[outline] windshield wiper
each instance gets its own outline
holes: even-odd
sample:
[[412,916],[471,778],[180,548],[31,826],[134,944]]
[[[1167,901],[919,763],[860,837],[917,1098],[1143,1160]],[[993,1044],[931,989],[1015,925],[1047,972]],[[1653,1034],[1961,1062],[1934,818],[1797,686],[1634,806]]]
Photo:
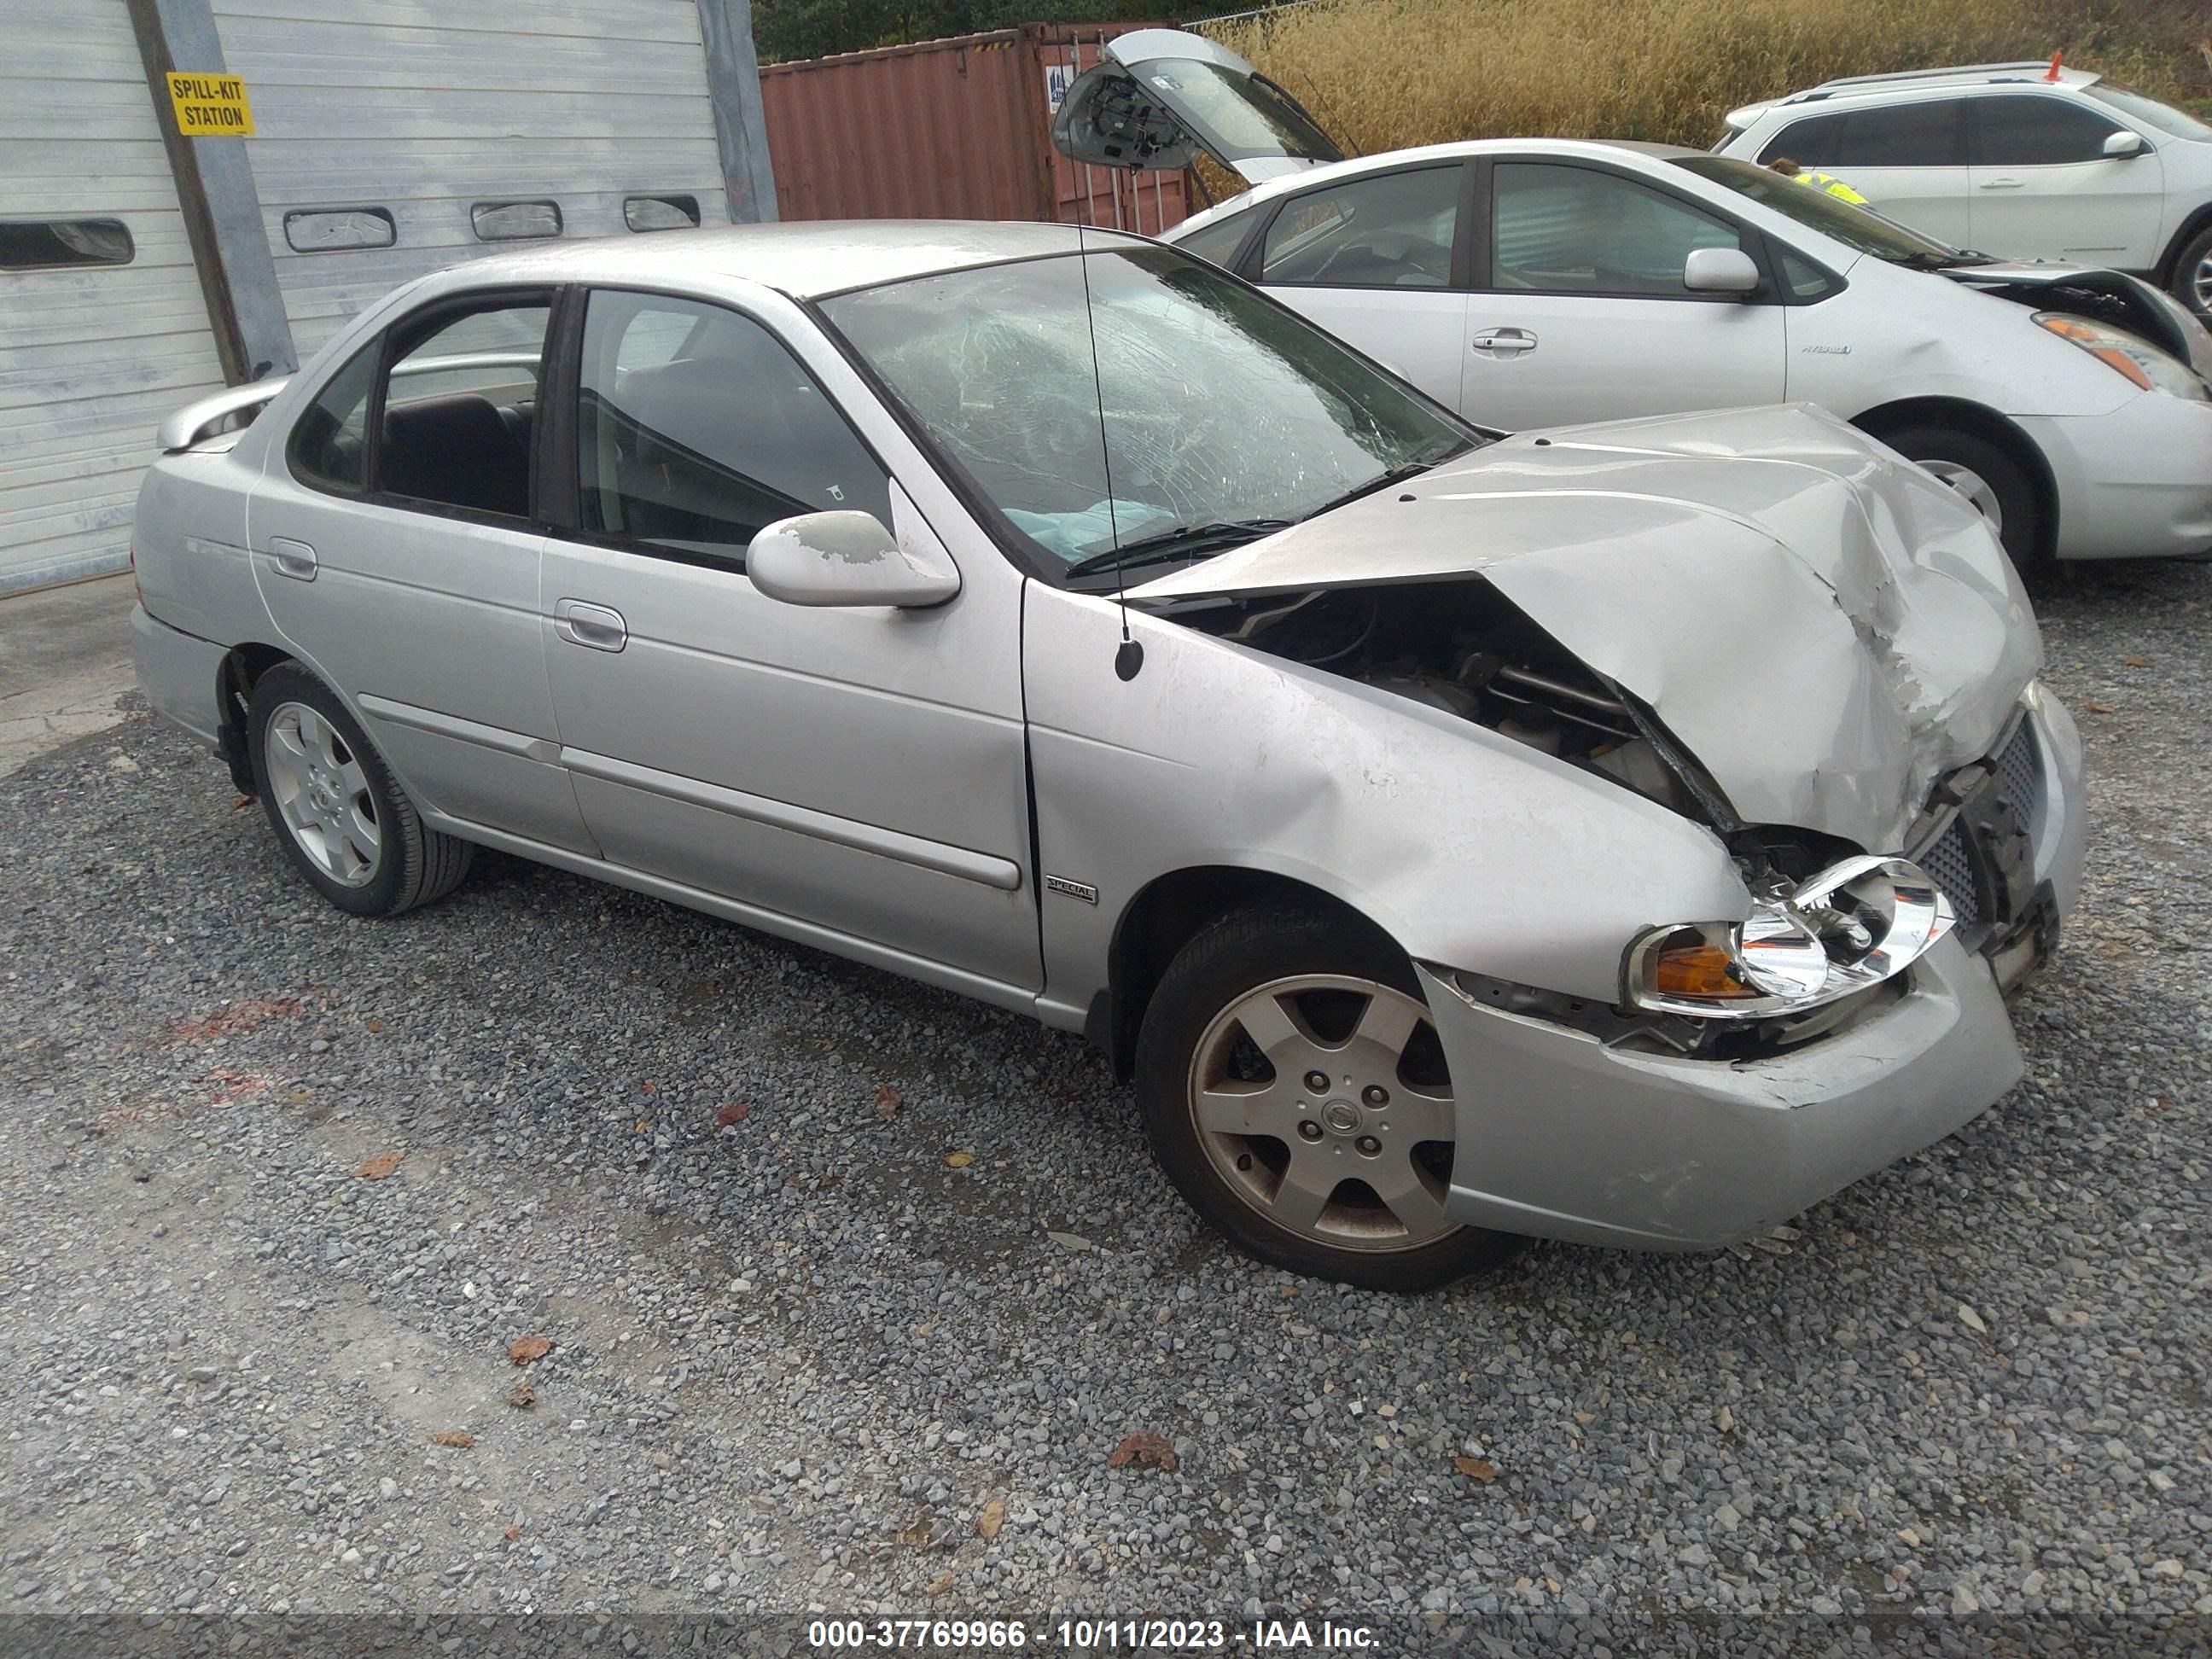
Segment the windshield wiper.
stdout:
[[1257,518],[1248,520],[1178,526],[1136,539],[1077,562],[1064,573],[1071,579],[1221,550],[1289,526],[1291,520]]

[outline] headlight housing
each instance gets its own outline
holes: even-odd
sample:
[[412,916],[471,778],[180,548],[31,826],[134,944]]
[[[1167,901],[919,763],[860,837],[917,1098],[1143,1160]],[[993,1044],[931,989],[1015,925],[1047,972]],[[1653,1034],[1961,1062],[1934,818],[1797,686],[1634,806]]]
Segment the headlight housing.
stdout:
[[1902,858],[1860,856],[1840,861],[1787,890],[1757,897],[1751,915],[1741,922],[1685,923],[1650,929],[1632,944],[1625,963],[1625,1001],[1638,1009],[1706,1018],[1747,1020],[1799,1014],[1879,984],[1906,968],[1954,928],[1956,921],[1948,898],[1917,866]]
[[2154,390],[2193,401],[2212,400],[2212,390],[2192,368],[2131,333],[2088,319],[2066,313],[2043,312],[2033,314],[2033,322],[2096,357],[2142,390]]

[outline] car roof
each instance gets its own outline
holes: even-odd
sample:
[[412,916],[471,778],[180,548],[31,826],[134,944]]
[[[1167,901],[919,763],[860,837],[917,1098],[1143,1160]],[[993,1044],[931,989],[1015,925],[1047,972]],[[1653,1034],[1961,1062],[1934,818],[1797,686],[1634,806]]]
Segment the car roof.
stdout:
[[2063,92],[2081,90],[2104,78],[2098,73],[2060,67],[2054,80],[2048,61],[2024,61],[1842,77],[1747,107],[1747,112],[1764,112],[1814,104],[1867,101],[1927,92],[1954,91],[1962,88],[1993,86],[2025,86]]
[[1014,260],[1073,252],[1103,240],[1132,244],[1140,240],[1110,231],[1042,222],[878,220],[767,223],[560,242],[482,258],[446,269],[440,286],[517,283],[579,282],[684,287],[727,277],[749,281],[802,300],[904,279]]

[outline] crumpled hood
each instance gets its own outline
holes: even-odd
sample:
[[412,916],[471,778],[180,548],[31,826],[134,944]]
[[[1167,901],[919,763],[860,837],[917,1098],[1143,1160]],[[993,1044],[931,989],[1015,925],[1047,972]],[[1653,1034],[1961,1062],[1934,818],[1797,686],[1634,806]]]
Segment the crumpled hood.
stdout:
[[1980,516],[1932,477],[1822,410],[1802,405],[1727,410],[1564,428],[1511,438],[1351,505],[1129,591],[1132,602],[1212,593],[1260,593],[1480,575],[1587,665],[1642,699],[1705,765],[1745,822],[1793,824],[1842,836],[1870,851],[1896,851],[1939,775],[1989,753],[2041,661],[2039,635],[2017,580]]
[[2097,295],[2118,303],[2126,314],[2124,325],[2212,380],[2212,336],[2193,313],[2154,284],[2110,268],[2054,264],[2002,262],[1946,267],[1941,273],[1964,286],[2057,311],[2069,310],[2065,291]]

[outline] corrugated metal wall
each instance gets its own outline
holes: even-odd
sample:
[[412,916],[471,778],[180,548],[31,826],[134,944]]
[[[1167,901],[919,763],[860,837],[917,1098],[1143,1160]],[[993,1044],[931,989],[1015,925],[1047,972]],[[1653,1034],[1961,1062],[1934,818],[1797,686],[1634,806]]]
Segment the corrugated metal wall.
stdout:
[[154,457],[153,431],[161,415],[223,384],[212,332],[143,68],[123,0],[6,0],[4,51],[0,51],[0,218],[112,216],[130,229],[136,253],[128,265],[0,273],[0,591],[119,568],[124,563],[140,470]]
[[[696,198],[705,224],[729,222],[696,0],[214,0],[228,68],[248,84],[259,134],[247,146],[288,310],[302,361],[349,318],[401,282],[455,261],[515,246],[481,242],[471,229],[471,207],[483,201],[550,198],[560,204],[567,237],[625,234],[624,196],[675,192]],[[288,210],[379,206],[392,214],[398,240],[386,249],[300,252],[287,246],[283,221]]]
[[1060,219],[1158,232],[1186,216],[1183,175],[1152,175],[1135,181],[1068,162],[1052,149],[1048,131],[1055,90],[1097,58],[1098,41],[1141,24],[1070,27],[1036,25],[762,68],[762,84],[781,217],[791,220],[890,217]]

